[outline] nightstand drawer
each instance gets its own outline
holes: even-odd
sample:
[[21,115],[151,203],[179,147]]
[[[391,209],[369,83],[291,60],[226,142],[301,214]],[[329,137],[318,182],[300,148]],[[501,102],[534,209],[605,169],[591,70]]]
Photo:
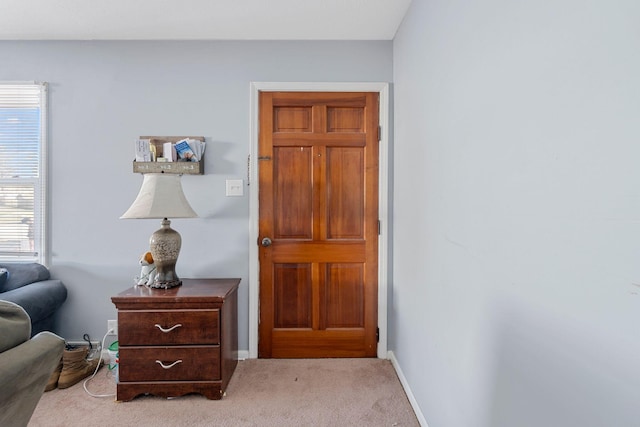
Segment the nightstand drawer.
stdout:
[[118,337],[120,346],[135,345],[150,345],[219,344],[219,310],[192,310],[188,311],[180,310],[127,311],[119,310],[118,315]]
[[120,362],[119,369],[119,380],[123,382],[144,381],[214,381],[220,379],[220,348],[216,346],[194,346],[190,347],[119,347],[119,354]]

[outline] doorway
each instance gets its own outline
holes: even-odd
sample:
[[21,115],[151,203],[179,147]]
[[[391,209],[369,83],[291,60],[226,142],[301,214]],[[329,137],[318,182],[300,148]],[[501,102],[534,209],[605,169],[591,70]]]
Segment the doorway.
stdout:
[[[263,277],[263,282],[277,274],[281,288],[272,288],[265,294],[279,297],[278,304],[293,308],[296,315],[269,312],[267,319],[275,319],[275,347],[270,344],[260,351],[260,357],[349,357],[356,355],[386,357],[387,266],[388,118],[388,85],[384,83],[252,83],[251,98],[251,156],[249,161],[250,217],[249,344],[249,357],[258,357],[260,282],[260,260],[265,256],[276,253],[276,267],[270,266],[270,273]],[[314,167],[319,176],[327,177],[327,165],[331,165],[336,171],[360,161],[362,152],[356,148],[332,149],[327,150],[328,144],[322,143],[314,149],[308,141],[303,144],[298,143],[305,135],[293,136],[290,131],[309,125],[309,114],[319,114],[315,119],[322,121],[324,128],[360,133],[364,122],[354,99],[335,102],[336,96],[316,93],[316,109],[314,113],[308,101],[299,101],[309,94],[288,93],[288,99],[279,98],[277,109],[280,136],[293,139],[280,148],[277,156],[261,156],[258,149],[259,101],[261,93],[269,93],[268,98],[273,100],[273,93],[286,92],[375,92],[367,96],[380,104],[366,107],[375,111],[374,120],[368,119],[367,130],[376,133],[375,143],[379,144],[376,181],[374,188],[377,207],[376,235],[370,235],[369,241],[377,240],[373,251],[368,252],[376,257],[375,268],[368,271],[356,257],[367,249],[342,250],[352,258],[340,260],[335,258],[313,263],[306,259],[285,260],[282,255],[291,249],[291,244],[298,245],[295,251],[298,255],[303,247],[318,249],[310,235],[296,235],[300,230],[284,229],[281,221],[279,230],[266,229],[269,235],[261,236],[259,221],[260,204],[285,203],[282,199],[264,198],[265,194],[257,190],[259,168],[270,169],[275,162],[290,168],[307,168],[304,177],[313,178],[308,172]],[[365,275],[374,276],[375,295],[366,297],[375,306],[353,313],[347,310],[341,314],[335,302],[339,300],[350,304],[365,295],[359,286]],[[336,221],[328,235],[326,225],[316,225],[316,233],[336,237],[330,244],[337,244],[336,240],[345,240],[355,248],[359,226],[354,224],[337,226]],[[309,351],[327,337],[328,331],[332,332],[335,338],[329,338],[329,347],[334,349],[344,336],[360,336],[361,349],[354,351],[342,349],[335,353]],[[318,195],[327,193],[319,190],[313,200],[309,200],[301,193],[298,208],[327,210],[326,201]],[[349,218],[364,202],[357,198],[334,199],[334,212],[349,208]],[[293,283],[305,283],[303,287],[295,289],[294,297],[286,297],[282,290]],[[334,304],[329,310],[319,302],[327,299],[327,289],[332,290]],[[324,285],[329,282],[345,284],[344,291],[337,292]],[[299,341],[308,343],[290,353],[290,343]],[[295,225],[313,233],[313,226],[303,221]],[[333,99],[333,108],[320,105],[323,99]],[[347,190],[352,191],[357,180],[347,179]],[[333,175],[334,196],[338,190],[338,175]],[[270,239],[266,246],[258,245],[258,237]],[[327,138],[344,140],[344,135],[338,137],[335,132]],[[259,332],[262,342],[269,337],[269,333]],[[365,227],[369,232],[373,229],[370,217]],[[372,327],[378,326],[376,350],[375,332],[371,332]],[[286,241],[286,236],[295,237],[296,242]],[[321,111],[330,112],[323,119]],[[379,122],[381,133],[373,124]],[[334,124],[326,128],[327,120]],[[369,330],[365,332],[365,322]]]

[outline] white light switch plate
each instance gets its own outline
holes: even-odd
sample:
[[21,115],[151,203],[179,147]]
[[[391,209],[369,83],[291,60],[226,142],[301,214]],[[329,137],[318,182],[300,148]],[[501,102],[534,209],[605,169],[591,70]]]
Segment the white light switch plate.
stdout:
[[232,180],[226,180],[226,196],[243,196],[243,180],[241,179],[236,179]]

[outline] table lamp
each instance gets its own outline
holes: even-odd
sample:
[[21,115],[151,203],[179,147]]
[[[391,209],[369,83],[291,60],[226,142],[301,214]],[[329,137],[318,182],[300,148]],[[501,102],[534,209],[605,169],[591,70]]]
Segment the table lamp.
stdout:
[[167,289],[183,284],[175,272],[175,267],[181,247],[181,237],[179,233],[171,228],[169,218],[192,218],[198,216],[189,204],[184,194],[181,183],[181,175],[158,173],[144,174],[142,186],[134,202],[120,218],[125,219],[162,219],[161,228],[153,233],[150,239],[150,251],[156,267],[156,276],[150,287]]

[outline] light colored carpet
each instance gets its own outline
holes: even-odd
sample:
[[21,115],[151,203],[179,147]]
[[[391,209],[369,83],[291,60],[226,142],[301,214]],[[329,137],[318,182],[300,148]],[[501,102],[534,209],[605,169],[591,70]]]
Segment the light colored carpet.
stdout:
[[[129,402],[117,402],[112,398],[93,398],[85,392],[81,382],[70,388],[45,393],[38,405],[28,427],[80,426],[84,427],[103,426],[152,426],[156,427],[169,426],[234,426],[420,426],[389,360],[376,359],[291,359],[285,360],[265,359],[240,361],[222,400],[213,401],[196,394],[174,399],[167,399],[151,396],[141,396]],[[116,393],[113,378],[103,366],[87,387],[93,394]]]

